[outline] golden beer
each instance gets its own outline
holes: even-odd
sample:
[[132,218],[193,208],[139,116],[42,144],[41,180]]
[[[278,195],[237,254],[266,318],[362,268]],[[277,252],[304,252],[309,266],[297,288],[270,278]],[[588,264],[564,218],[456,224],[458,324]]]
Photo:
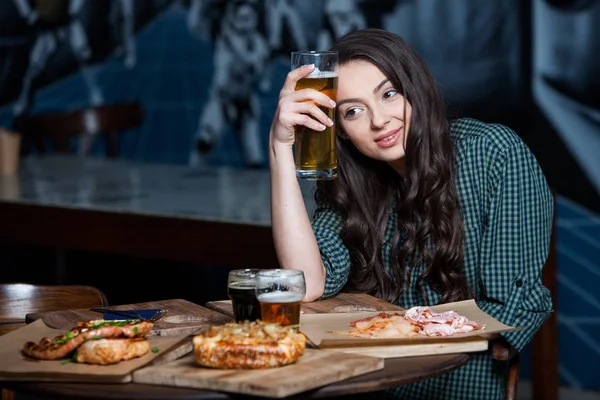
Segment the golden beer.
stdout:
[[262,320],[266,322],[278,323],[282,325],[299,325],[300,319],[300,304],[304,296],[303,294],[294,292],[269,292],[258,295],[258,300],[261,306],[261,310]]
[[[337,177],[337,161],[336,144],[335,123],[331,127],[326,125],[325,131],[315,131],[304,126],[296,126],[295,131],[296,136],[295,147],[295,160],[297,175],[299,178],[310,179],[332,179]],[[299,81],[296,85],[296,90],[310,88],[324,93],[333,100],[337,102],[337,90],[338,72],[318,72],[313,73]],[[336,119],[334,108],[318,106],[334,123]]]

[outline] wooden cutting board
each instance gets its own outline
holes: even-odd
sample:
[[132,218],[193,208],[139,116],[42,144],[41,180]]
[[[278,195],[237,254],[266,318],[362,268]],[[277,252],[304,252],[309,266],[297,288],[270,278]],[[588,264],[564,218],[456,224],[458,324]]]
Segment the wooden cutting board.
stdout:
[[242,394],[276,398],[281,398],[316,388],[362,374],[383,369],[384,365],[384,359],[324,350],[307,349],[295,364],[277,368],[254,370],[224,370],[204,368],[197,365],[192,354],[175,361],[160,365],[148,367],[135,371],[133,375],[133,382],[139,383],[214,390]]
[[489,341],[483,336],[518,330],[522,328],[508,326],[495,319],[478,308],[474,300],[459,301],[430,307],[434,312],[443,312],[452,310],[479,324],[484,328],[469,332],[443,337],[432,337],[421,335],[410,337],[389,338],[383,339],[360,338],[342,334],[349,331],[352,322],[377,315],[377,312],[311,314],[303,314],[300,319],[300,329],[314,345],[321,349],[328,349],[351,353],[387,358],[427,355],[484,351],[488,349]]
[[333,347],[329,349],[332,351],[363,355],[382,358],[394,358],[418,356],[476,352],[488,350],[489,344],[488,340],[480,337],[472,337],[458,340],[437,341],[423,342],[417,342],[395,345],[364,346],[346,347]]
[[190,352],[193,348],[190,337],[184,336],[149,336],[150,345],[154,350],[141,357],[111,365],[93,365],[82,363],[76,363],[63,360],[36,360],[26,356],[22,352],[23,347],[27,341],[39,342],[44,336],[52,338],[60,334],[64,334],[64,330],[54,329],[47,327],[42,320],[38,320],[0,337],[0,380],[24,381],[37,381],[100,382],[121,383],[130,382],[132,378],[131,372],[143,366],[159,364],[163,362],[170,362]]
[[[118,310],[151,309],[168,309],[167,315],[155,322],[151,335],[166,336],[177,335],[191,335],[207,325],[219,324],[231,321],[231,318],[218,312],[183,299],[172,299],[115,306],[109,307]],[[65,330],[75,326],[78,321],[102,319],[103,314],[85,309],[75,309],[77,310],[46,312],[27,314],[26,320],[30,322],[41,318],[48,327]]]

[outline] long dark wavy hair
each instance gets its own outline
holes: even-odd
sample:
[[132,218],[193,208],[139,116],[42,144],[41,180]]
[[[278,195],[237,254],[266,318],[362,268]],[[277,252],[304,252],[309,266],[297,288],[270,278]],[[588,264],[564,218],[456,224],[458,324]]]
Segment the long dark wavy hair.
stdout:
[[[318,182],[315,198],[318,204],[330,203],[344,215],[341,237],[349,251],[352,265],[346,290],[368,293],[389,301],[396,301],[415,279],[416,289],[430,302],[423,288],[424,282],[440,295],[440,303],[462,300],[472,297],[463,270],[463,222],[456,189],[454,151],[446,114],[446,107],[433,76],[416,52],[400,37],[387,31],[371,28],[350,33],[338,39],[332,50],[339,52],[340,66],[354,60],[365,60],[377,66],[413,108],[406,140],[405,159],[407,175],[403,180],[387,163],[366,157],[356,149],[350,140],[344,139],[339,124],[337,142],[339,172],[336,180]],[[398,215],[398,226],[392,244],[391,276],[385,269],[382,252],[387,223],[394,204]],[[427,268],[417,277],[411,276],[413,266],[423,261]]]

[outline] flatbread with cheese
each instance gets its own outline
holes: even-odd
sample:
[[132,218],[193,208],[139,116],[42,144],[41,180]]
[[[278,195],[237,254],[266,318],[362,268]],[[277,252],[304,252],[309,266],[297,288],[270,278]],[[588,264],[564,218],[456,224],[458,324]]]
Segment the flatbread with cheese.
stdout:
[[306,337],[293,328],[273,323],[266,323],[259,320],[212,326],[207,332],[194,336],[193,340],[195,360],[201,366],[214,368],[233,369],[256,369],[277,367],[293,363],[303,354],[306,346]]
[[367,318],[350,322],[351,328],[347,331],[331,331],[330,333],[346,336],[350,336],[362,338],[383,339],[410,338],[418,335],[427,336],[449,336],[486,328],[482,324],[472,321],[454,311],[435,312],[428,307],[421,306],[408,309],[404,314],[383,312]]

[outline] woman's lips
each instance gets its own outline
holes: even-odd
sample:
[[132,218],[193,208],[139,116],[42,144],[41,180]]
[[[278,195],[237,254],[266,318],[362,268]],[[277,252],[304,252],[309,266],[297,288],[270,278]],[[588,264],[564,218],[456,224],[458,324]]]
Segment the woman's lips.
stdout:
[[400,129],[396,129],[380,135],[375,139],[375,141],[379,147],[381,147],[385,148],[393,146],[397,141],[400,135],[399,136]]

